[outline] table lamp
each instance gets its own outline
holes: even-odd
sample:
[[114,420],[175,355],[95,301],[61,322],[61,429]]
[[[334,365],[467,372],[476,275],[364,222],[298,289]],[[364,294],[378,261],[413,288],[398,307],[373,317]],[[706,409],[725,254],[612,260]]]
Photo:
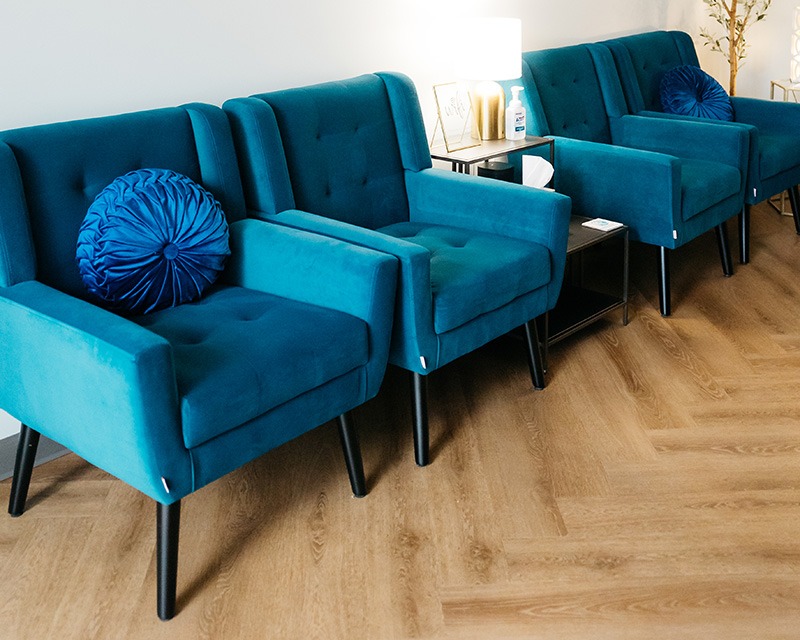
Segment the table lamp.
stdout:
[[477,127],[473,128],[472,137],[482,140],[495,140],[504,138],[505,102],[505,93],[496,80],[511,80],[521,77],[521,20],[512,18],[479,18],[466,23],[461,34],[463,45],[456,66],[456,75],[465,80],[472,81],[470,96]]

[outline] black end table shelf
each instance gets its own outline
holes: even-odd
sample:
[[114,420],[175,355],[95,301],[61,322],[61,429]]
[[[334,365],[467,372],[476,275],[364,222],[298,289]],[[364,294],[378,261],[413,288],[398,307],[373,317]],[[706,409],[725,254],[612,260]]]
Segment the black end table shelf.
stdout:
[[[624,306],[624,302],[619,298],[608,294],[566,284],[562,289],[558,302],[557,308],[550,312],[548,319],[548,344],[553,344],[597,320],[611,311]],[[628,324],[624,319],[623,324]]]
[[[591,218],[572,216],[570,222],[567,255],[567,267],[561,292],[556,307],[544,316],[543,344],[544,360],[546,366],[548,346],[561,340],[601,318],[613,310],[621,308],[623,312],[623,326],[628,324],[628,278],[629,256],[629,231],[627,225],[607,232],[585,227],[581,224]],[[621,267],[622,281],[618,295],[594,290],[586,287],[583,269],[582,253],[591,247],[616,239],[621,239],[622,245]]]

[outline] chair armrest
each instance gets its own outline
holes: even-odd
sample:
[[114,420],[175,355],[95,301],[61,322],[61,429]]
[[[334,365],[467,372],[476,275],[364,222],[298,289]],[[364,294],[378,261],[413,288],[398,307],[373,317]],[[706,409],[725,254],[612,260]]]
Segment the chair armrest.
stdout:
[[321,235],[252,219],[233,222],[230,227],[231,256],[224,280],[231,284],[341,311],[368,321],[374,317],[376,300],[381,308],[390,307],[394,298],[397,268],[397,259],[387,254]]
[[464,228],[534,242],[547,247],[550,251],[552,280],[552,304],[556,301],[565,264],[571,205],[569,198],[560,194],[487,178],[465,175],[437,169],[429,169],[416,172],[406,171],[406,184],[409,201],[410,220],[419,222]]
[[707,118],[703,118],[694,116],[682,115],[675,114],[658,111],[643,110],[636,112],[635,116],[659,118],[669,120],[686,121],[701,122],[719,124],[732,124],[728,121],[720,121],[722,120],[711,121]]
[[750,145],[749,132],[747,127],[736,124],[694,119],[686,120],[647,117],[636,115],[627,115],[615,120],[612,125],[612,135],[614,144],[637,149],[667,154],[683,158],[719,162],[738,168],[744,177],[747,172]]
[[785,134],[790,131],[797,132],[800,128],[800,105],[793,103],[741,97],[731,97],[736,122],[749,124],[757,127],[761,133],[774,134]]
[[753,138],[757,138],[759,131],[757,127],[745,122],[733,121],[711,120],[707,118],[674,114],[661,112],[644,110],[644,111],[637,112],[636,116],[664,120],[699,123],[704,125],[721,126],[727,126],[742,129],[748,132],[751,139],[750,144],[751,151],[753,148]]
[[263,291],[283,297],[341,311],[362,319],[369,325],[370,363],[367,368],[368,398],[377,393],[387,364],[389,344],[393,322],[398,260],[393,256],[328,237],[253,219],[236,221],[230,225],[230,239],[232,254],[225,276],[226,281],[237,286]]
[[410,220],[459,227],[536,242],[548,247],[555,253],[562,252],[566,246],[571,206],[569,198],[561,194],[488,178],[465,175],[439,169],[429,169],[417,172],[406,172],[406,182],[410,208]]
[[[759,129],[751,124],[741,122],[719,121],[714,121],[711,123],[720,126],[728,126],[745,129],[749,135],[749,158],[747,171],[748,175],[748,183],[755,191],[752,197],[756,197],[760,182],[759,150],[760,146],[760,134]],[[708,119],[696,117],[678,115],[652,111],[641,111],[636,115],[652,118],[658,118],[664,120],[669,120],[688,121],[709,124]]]
[[673,238],[673,231],[680,227],[680,161],[674,156],[600,143],[557,137],[555,147],[555,185],[558,192],[571,196],[573,214],[594,218],[600,217],[625,223],[631,230],[631,239],[671,248],[681,243]]
[[[308,231],[312,233],[339,239],[355,245],[394,255],[399,261],[399,272],[393,332],[393,342],[395,346],[401,344],[418,344],[421,354],[437,353],[436,337],[432,332],[433,312],[430,279],[430,252],[423,247],[382,233],[298,210],[287,210],[275,215],[251,210],[248,215],[280,225]],[[401,361],[395,352],[392,358],[392,363],[420,372],[419,354],[409,355]]]
[[[184,444],[179,419],[178,399],[171,347],[166,340],[129,320],[34,281],[27,281],[0,291],[0,405],[18,419],[68,448],[95,465],[115,475],[156,500],[169,503],[194,490],[189,456]],[[171,493],[166,492],[160,480],[167,478]]]

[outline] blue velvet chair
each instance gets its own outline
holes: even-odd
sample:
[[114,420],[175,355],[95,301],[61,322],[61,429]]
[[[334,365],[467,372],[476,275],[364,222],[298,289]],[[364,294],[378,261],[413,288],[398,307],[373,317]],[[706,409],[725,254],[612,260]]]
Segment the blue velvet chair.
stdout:
[[733,272],[724,222],[742,210],[750,139],[747,131],[735,127],[674,120],[661,120],[629,115],[609,50],[595,43],[524,53],[522,57],[528,134],[555,137],[555,189],[571,197],[575,214],[619,220],[630,227],[631,239],[660,247],[659,288],[661,314],[667,317],[671,312],[669,269],[669,251],[681,246],[713,228],[716,232],[725,276]]
[[[744,209],[740,217],[740,262],[749,262],[749,231],[750,207],[784,191],[788,191],[797,233],[800,234],[800,211],[797,185],[800,181],[800,105],[744,97],[732,96],[734,122],[750,130],[750,146],[749,167]],[[660,96],[660,84],[665,73],[675,67],[683,65],[700,66],[691,36],[681,31],[656,31],[618,38],[601,43],[609,48],[621,80],[628,111],[645,116],[689,119],[688,117],[663,114]]]
[[382,73],[232,100],[223,105],[232,122],[249,215],[333,236],[395,255],[400,261],[399,290],[389,362],[413,373],[415,459],[421,467],[429,462],[426,375],[519,326],[527,328],[529,364],[535,388],[545,384],[534,319],[554,306],[560,290],[566,256],[570,202],[564,196],[497,181],[433,169],[416,92],[410,80],[401,74]]
[[[157,501],[158,613],[163,620],[174,615],[181,499],[262,454],[337,416],[353,491],[358,496],[366,492],[359,445],[346,413],[376,394],[386,367],[397,275],[396,258],[332,239],[247,218],[229,124],[220,108],[200,104],[0,132],[0,406],[23,423],[9,505],[10,514],[18,516],[24,509],[40,432]],[[220,278],[200,300],[144,315],[120,316],[88,301],[76,264],[76,239],[88,206],[106,185],[127,171],[152,167],[172,169],[206,187],[221,204],[229,225],[231,256]]]

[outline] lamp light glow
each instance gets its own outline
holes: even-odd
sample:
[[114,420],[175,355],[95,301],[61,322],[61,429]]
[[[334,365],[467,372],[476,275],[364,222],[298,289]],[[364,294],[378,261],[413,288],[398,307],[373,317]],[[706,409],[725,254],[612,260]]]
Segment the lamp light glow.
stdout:
[[505,95],[502,88],[496,81],[518,79],[521,75],[521,58],[522,40],[521,20],[512,18],[477,18],[464,24],[461,31],[462,46],[458,47],[459,55],[455,67],[456,75],[465,80],[473,81],[471,92],[472,107],[477,123],[477,129],[472,131],[472,137],[484,140],[500,139],[504,137]]

